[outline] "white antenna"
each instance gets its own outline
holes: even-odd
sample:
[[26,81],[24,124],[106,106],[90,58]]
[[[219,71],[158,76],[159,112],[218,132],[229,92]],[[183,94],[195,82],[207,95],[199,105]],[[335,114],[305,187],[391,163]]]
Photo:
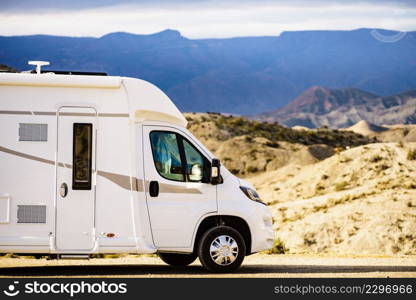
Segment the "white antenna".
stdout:
[[28,61],[28,64],[31,65],[35,65],[36,67],[36,72],[37,74],[41,74],[41,67],[44,66],[49,65],[50,63],[46,61]]

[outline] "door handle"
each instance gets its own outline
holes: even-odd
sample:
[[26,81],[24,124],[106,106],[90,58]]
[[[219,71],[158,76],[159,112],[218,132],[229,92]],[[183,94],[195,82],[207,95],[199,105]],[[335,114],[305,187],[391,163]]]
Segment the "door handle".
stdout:
[[159,194],[159,185],[157,181],[151,181],[149,185],[149,193],[151,197],[157,197]]
[[68,191],[68,187],[66,183],[65,182],[61,184],[60,189],[60,195],[63,199],[64,198],[67,196]]

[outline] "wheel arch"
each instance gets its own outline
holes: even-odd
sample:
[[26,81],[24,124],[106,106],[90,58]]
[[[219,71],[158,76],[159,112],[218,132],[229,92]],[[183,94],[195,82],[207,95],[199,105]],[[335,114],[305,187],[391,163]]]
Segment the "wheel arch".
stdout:
[[199,223],[197,231],[194,240],[193,251],[195,252],[197,248],[200,239],[205,232],[211,228],[219,226],[228,226],[236,230],[243,236],[246,247],[246,255],[249,255],[251,252],[251,245],[252,241],[251,232],[248,223],[242,218],[238,216],[228,215],[212,215],[206,217]]

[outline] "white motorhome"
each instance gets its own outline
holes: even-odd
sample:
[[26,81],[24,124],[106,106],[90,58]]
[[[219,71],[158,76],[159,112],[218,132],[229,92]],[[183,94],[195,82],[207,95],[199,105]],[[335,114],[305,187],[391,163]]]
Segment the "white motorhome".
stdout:
[[38,74],[16,73],[0,73],[0,253],[43,255],[64,258],[87,257],[93,254],[108,253],[158,253],[164,262],[173,265],[188,265],[198,257],[205,268],[217,272],[227,272],[238,268],[246,255],[271,248],[274,238],[271,213],[250,184],[234,176],[186,129],[187,121],[166,95],[155,86],[142,80],[123,77],[79,75]]

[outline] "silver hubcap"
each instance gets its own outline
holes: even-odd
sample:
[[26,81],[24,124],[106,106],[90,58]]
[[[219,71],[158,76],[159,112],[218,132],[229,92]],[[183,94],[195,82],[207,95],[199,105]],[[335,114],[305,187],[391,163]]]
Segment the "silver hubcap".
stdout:
[[228,265],[234,262],[238,255],[238,246],[236,241],[231,237],[227,235],[221,235],[215,239],[211,244],[210,249],[210,254],[212,259],[216,264],[221,265]]

